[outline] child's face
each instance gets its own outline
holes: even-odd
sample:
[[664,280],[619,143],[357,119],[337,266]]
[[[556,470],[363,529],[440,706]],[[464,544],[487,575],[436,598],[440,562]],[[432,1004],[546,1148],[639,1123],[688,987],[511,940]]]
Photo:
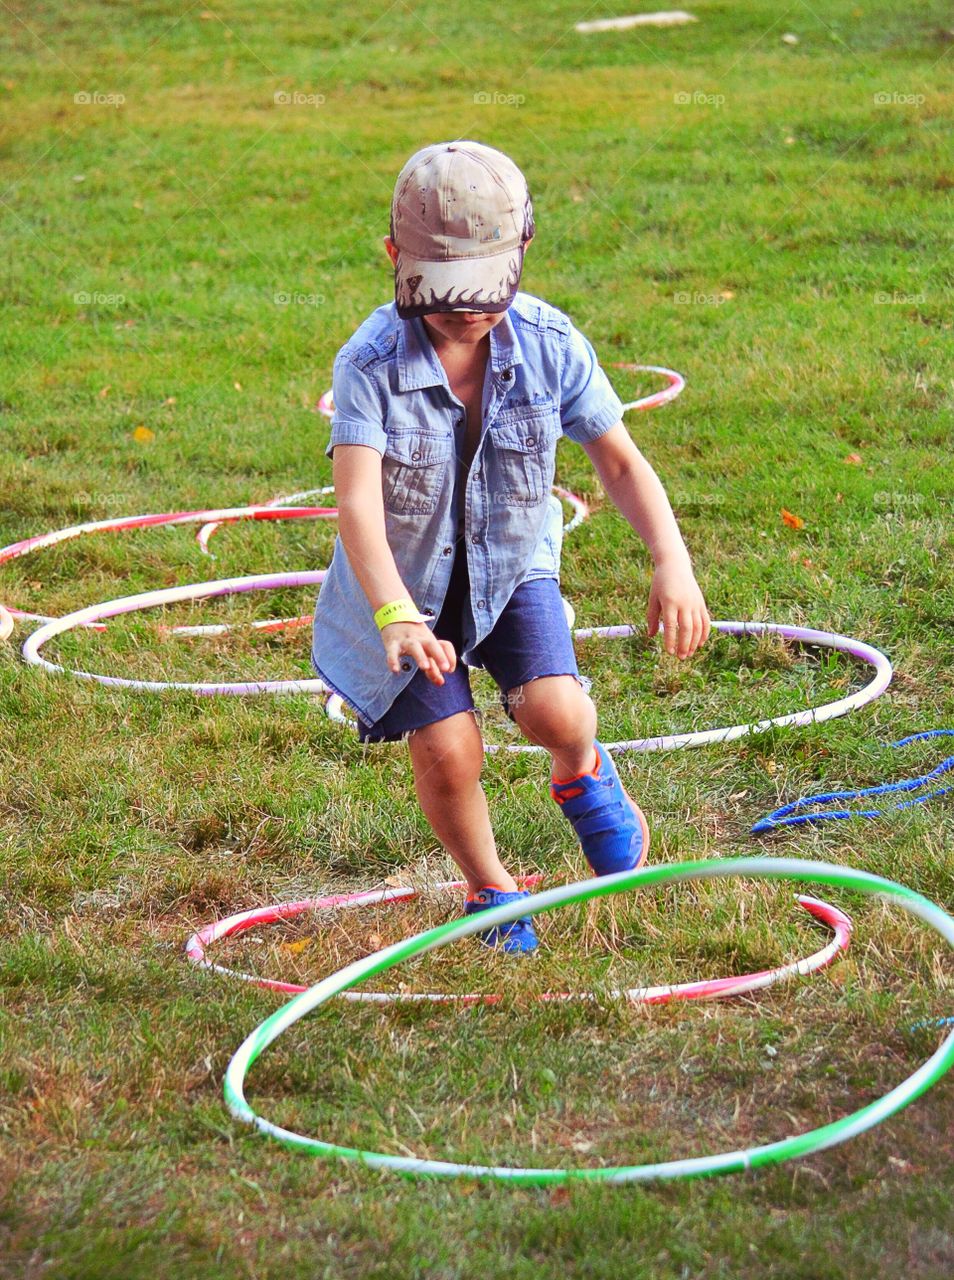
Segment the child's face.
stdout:
[[435,333],[445,340],[458,344],[469,345],[477,345],[502,318],[505,313],[488,314],[477,312],[436,312],[422,316],[426,327],[431,335]]
[[[454,311],[425,314],[422,318],[430,335],[446,341],[464,345],[476,345],[502,320],[505,312],[490,314],[479,312]],[[393,265],[397,265],[398,249],[390,237],[384,237],[384,245]],[[527,248],[533,237],[525,243]]]

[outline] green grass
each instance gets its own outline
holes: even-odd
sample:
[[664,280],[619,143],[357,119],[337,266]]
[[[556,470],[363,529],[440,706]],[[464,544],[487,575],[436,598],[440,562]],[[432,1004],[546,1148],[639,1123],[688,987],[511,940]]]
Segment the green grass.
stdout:
[[[354,14],[322,5],[8,3],[0,31],[0,207],[4,309],[0,403],[0,540],[128,513],[240,504],[330,482],[326,421],[313,412],[339,345],[392,288],[382,244],[393,178],[413,149],[441,137],[472,136],[510,152],[528,175],[538,224],[522,286],[570,312],[604,360],[668,364],[689,379],[674,405],[626,420],[670,491],[714,616],[811,624],[861,637],[891,653],[898,675],[884,698],[847,720],[693,752],[623,758],[623,776],[649,817],[657,860],[774,851],[839,861],[899,879],[952,905],[951,804],[752,841],[751,822],[794,795],[922,772],[941,758],[943,743],[891,751],[886,741],[954,721],[950,192],[953,182],[950,6],[842,0],[823,6],[702,2],[690,27],[579,37],[571,25],[618,7],[373,4]],[[954,1106],[949,1082],[859,1141],[757,1176],[688,1185],[542,1192],[409,1183],[294,1156],[233,1125],[220,1098],[228,1057],[277,997],[191,970],[180,945],[197,924],[252,904],[451,871],[418,809],[403,747],[366,751],[308,698],[242,702],[128,696],[23,668],[9,644],[0,659],[0,1275],[78,1280],[155,1277],[703,1278],[948,1277],[954,1269]],[[534,1005],[531,992],[689,979],[774,964],[816,948],[823,933],[792,906],[790,889],[726,882],[549,918],[546,954],[524,970],[455,946],[387,975],[411,989],[502,990],[501,1006],[474,1009],[333,1007],[293,1029],[251,1072],[249,1095],[261,1112],[327,1138],[450,1157],[573,1164],[663,1158],[763,1142],[855,1110],[915,1069],[937,1038],[905,1027],[950,1009],[950,963],[906,917],[855,899],[852,950],[825,973],[727,1006],[638,1010],[613,1004]],[[739,722],[841,696],[865,677],[850,659],[721,638],[685,667],[636,639],[581,644],[606,739]],[[208,562],[186,528],[85,538],[0,568],[0,600],[53,615],[116,595],[219,576],[326,565],[333,525],[223,528]],[[175,642],[146,614],[50,645],[51,657],[98,671],[180,679],[310,676],[307,631]],[[557,479],[590,499],[594,514],[564,545],[563,584],[582,626],[642,619],[649,562],[575,445],[562,444]],[[446,894],[390,910],[309,918],[219,946],[223,962],[302,981],[456,910]],[[562,876],[582,872],[579,853],[549,800],[539,757],[496,755],[484,772],[495,828],[512,866]],[[161,621],[238,620],[311,610],[301,590],[162,612]],[[492,741],[513,741],[486,679],[474,681]],[[617,369],[611,377],[627,399],[659,384]],[[279,106],[276,92],[324,99]],[[480,106],[477,93],[523,99]]]

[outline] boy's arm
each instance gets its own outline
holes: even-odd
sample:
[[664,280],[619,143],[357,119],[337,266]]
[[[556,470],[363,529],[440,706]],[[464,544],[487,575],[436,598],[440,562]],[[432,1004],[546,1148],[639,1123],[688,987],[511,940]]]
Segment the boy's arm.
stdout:
[[[386,534],[382,489],[381,455],[375,448],[365,445],[336,445],[333,452],[333,478],[339,515],[339,534],[350,564],[373,610],[389,602],[412,599],[400,576]],[[443,685],[443,671],[452,671],[456,664],[456,655],[450,642],[437,639],[425,623],[390,623],[380,631],[388,665],[392,672],[398,673],[402,654],[412,658],[434,684]]]
[[608,496],[647,546],[656,565],[647,610],[647,623],[650,635],[658,633],[660,618],[663,622],[665,648],[682,659],[691,656],[708,637],[710,622],[704,599],[694,577],[690,559],[664,488],[654,470],[633,442],[621,420],[594,440],[583,444]]

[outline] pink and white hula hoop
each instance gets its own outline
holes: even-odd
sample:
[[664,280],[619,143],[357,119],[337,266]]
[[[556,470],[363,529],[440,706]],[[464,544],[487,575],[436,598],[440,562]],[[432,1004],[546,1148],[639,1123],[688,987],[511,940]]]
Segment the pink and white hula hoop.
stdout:
[[[885,654],[861,641],[833,633],[769,622],[714,621],[711,625],[713,629],[726,634],[753,636],[772,634],[804,644],[846,652],[875,669],[872,678],[862,689],[828,704],[755,722],[708,730],[605,743],[606,749],[613,752],[642,752],[670,750],[728,742],[772,728],[805,726],[842,716],[880,696],[889,685],[893,673],[891,663]],[[575,629],[574,640],[594,637],[621,638],[642,634],[642,629],[627,625]],[[326,702],[326,714],[334,721],[349,724],[354,723],[341,698],[333,693]],[[485,744],[485,752],[542,753],[546,748],[528,744]]]
[[[621,999],[633,1004],[658,1004],[678,1000],[704,1000],[723,999],[762,989],[794,976],[805,975],[827,966],[849,944],[852,926],[850,918],[837,908],[816,898],[800,895],[795,901],[813,917],[832,928],[834,935],[824,948],[803,959],[752,974],[684,983],[607,991],[604,998]],[[269,990],[293,995],[310,989],[304,985],[265,978],[228,968],[209,959],[207,951],[217,941],[243,933],[253,928],[288,919],[312,911],[347,908],[410,900],[418,896],[418,891],[408,886],[335,895],[249,909],[206,925],[187,940],[184,949],[189,960],[198,967]],[[426,992],[422,993],[349,991],[341,992],[341,999],[376,1004],[428,1002],[469,1004],[500,1002],[499,994]],[[535,997],[543,1002],[597,999],[593,992],[549,993]],[[465,888],[463,880],[434,885],[437,890],[459,890]],[[544,879],[540,874],[523,879],[522,884],[530,886]]]
[[14,624],[13,618],[10,613],[4,606],[0,605],[0,641],[6,640],[12,632]]
[[[564,526],[564,534],[573,531],[589,514],[589,508],[584,500],[570,491],[554,484],[551,489],[555,494],[570,505],[574,513],[571,519]],[[287,504],[301,502],[317,496],[326,496],[335,492],[334,486],[330,485],[278,497],[270,500],[265,506],[270,507],[281,507]],[[215,558],[209,547],[209,541],[223,521],[210,521],[202,526],[196,535],[196,539],[203,553]],[[319,518],[330,519],[337,518],[338,508],[310,508],[312,514],[306,518]]]
[[[335,492],[334,485],[329,485],[271,499],[265,506],[269,508],[284,507],[290,504],[296,504],[317,496],[326,496]],[[211,558],[215,558],[208,545],[211,538],[224,521],[215,519],[202,525],[196,535],[196,539],[202,552]],[[308,509],[312,514],[307,518],[322,519],[337,519],[338,509],[334,507],[317,507]]]
[[623,413],[659,407],[673,400],[684,390],[686,383],[685,378],[677,372],[661,366],[644,365],[621,362],[612,362],[612,367],[618,368],[631,372],[651,372],[660,374],[667,379],[669,385],[661,391],[623,404]]
[[[0,566],[38,550],[93,533],[190,524],[229,523],[245,520],[281,520],[307,518],[321,518],[326,508],[276,508],[256,504],[255,506],[139,515],[89,522],[21,540],[0,549]],[[37,614],[7,606],[9,613],[16,618],[47,623],[56,620],[48,616]],[[185,628],[179,634],[202,634],[201,629]],[[267,627],[269,622],[260,622],[251,626]]]
[[582,498],[561,486],[552,485],[552,492],[572,507],[574,513],[570,520],[564,524],[563,529],[564,535],[571,533],[589,516],[589,508],[587,504]]
[[[659,407],[673,400],[684,390],[686,383],[685,378],[677,372],[662,366],[644,365],[625,362],[612,362],[611,367],[619,368],[630,372],[648,372],[657,373],[667,378],[668,386],[661,391],[624,404],[623,411],[646,410]],[[332,389],[328,389],[320,397],[315,407],[319,413],[330,419],[334,411]]]
[[324,579],[325,569],[239,577],[153,591],[92,605],[56,619],[49,620],[29,636],[21,651],[26,663],[116,688],[124,688],[150,692],[186,691],[202,695],[235,695],[327,693],[328,687],[320,679],[271,680],[244,682],[160,682],[108,676],[64,667],[40,656],[41,647],[54,637],[70,630],[106,619],[158,606],[258,590],[317,585]]

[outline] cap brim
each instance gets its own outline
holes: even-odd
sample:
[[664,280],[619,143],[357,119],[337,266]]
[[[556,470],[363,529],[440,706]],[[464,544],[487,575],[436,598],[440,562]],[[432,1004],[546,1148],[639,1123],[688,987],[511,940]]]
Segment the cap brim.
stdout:
[[468,311],[494,314],[508,310],[517,291],[522,271],[524,251],[523,246],[516,246],[485,257],[471,257],[437,261],[413,258],[399,251],[395,274],[395,300],[399,318],[406,319],[436,312]]

